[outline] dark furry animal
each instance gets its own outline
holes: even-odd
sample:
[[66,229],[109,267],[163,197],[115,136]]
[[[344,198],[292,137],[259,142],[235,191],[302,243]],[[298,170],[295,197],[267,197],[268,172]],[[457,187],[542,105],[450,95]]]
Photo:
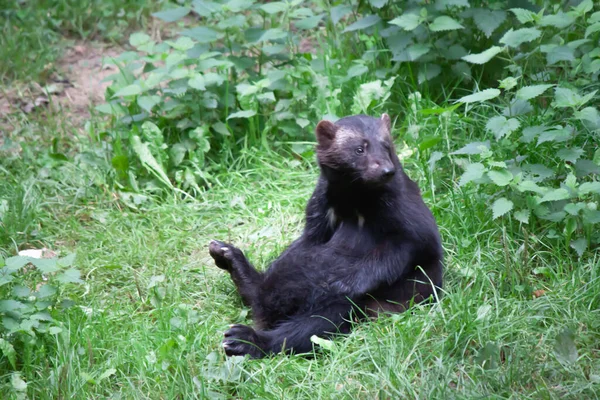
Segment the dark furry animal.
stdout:
[[418,187],[403,171],[391,140],[391,121],[386,113],[379,119],[362,115],[345,117],[334,123],[322,120],[316,128],[318,162],[321,170],[316,188],[307,205],[304,231],[265,272],[258,272],[237,247],[218,241],[211,241],[209,251],[218,267],[229,272],[244,303],[251,307],[256,328],[234,324],[225,334],[223,345],[227,355],[249,355],[255,358],[282,351],[307,352],[312,349],[311,336],[329,337],[332,333],[349,333],[351,313],[374,316],[379,312],[402,312],[411,304],[428,300],[442,285],[442,250],[438,229],[433,216],[422,200]]

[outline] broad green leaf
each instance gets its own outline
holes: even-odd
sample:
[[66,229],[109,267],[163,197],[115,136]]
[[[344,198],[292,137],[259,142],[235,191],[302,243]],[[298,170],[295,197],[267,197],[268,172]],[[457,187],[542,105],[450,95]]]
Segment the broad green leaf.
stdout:
[[231,134],[225,124],[221,122],[218,122],[212,125],[212,129],[216,132],[224,136],[230,136]]
[[142,88],[137,84],[131,84],[118,90],[113,96],[113,98],[117,97],[132,96],[138,95],[142,93]]
[[357,76],[363,75],[369,71],[368,67],[362,64],[356,64],[349,68],[347,74],[347,78],[353,78]]
[[594,153],[592,161],[597,165],[600,166],[600,148],[598,148]]
[[462,103],[472,103],[486,101],[497,97],[501,94],[500,90],[496,89],[485,89],[485,90],[469,95],[463,97],[456,101]]
[[505,11],[497,10],[490,10],[482,8],[478,9],[474,9],[472,13],[473,20],[478,29],[482,31],[489,39],[492,34],[506,19],[507,15]]
[[600,182],[585,182],[579,186],[579,193],[584,195],[586,194],[593,193],[600,194]]
[[47,284],[43,284],[38,290],[35,294],[36,298],[42,299],[50,297],[56,294],[58,289],[54,286]]
[[46,273],[51,273],[59,270],[56,259],[31,259],[30,262],[39,270],[43,273],[48,274]]
[[188,85],[193,88],[201,91],[206,90],[204,77],[199,73],[196,73],[193,77],[188,80]]
[[454,155],[458,155],[465,154],[469,155],[480,154],[490,148],[490,141],[484,142],[474,142],[470,143],[455,151],[449,154]]
[[472,181],[477,180],[482,178],[485,171],[484,165],[480,163],[471,163],[466,167],[465,171],[461,177],[459,181],[459,186],[463,186]]
[[555,90],[555,106],[560,108],[567,107],[577,107],[582,105],[582,97],[577,93],[569,88],[557,87]]
[[511,8],[510,10],[516,17],[518,19],[520,23],[525,24],[530,22],[534,22],[537,18],[537,14],[529,10],[528,10],[521,8]]
[[591,0],[583,0],[577,6],[573,8],[573,10],[577,16],[582,16],[593,9],[594,5],[593,1]]
[[579,202],[581,203],[574,204],[576,203],[569,203],[565,205],[563,209],[569,214],[575,216],[577,216],[581,210],[585,209],[585,203]]
[[6,340],[2,338],[0,338],[0,351],[8,360],[13,369],[16,369],[16,352],[12,344]]
[[564,142],[568,140],[572,137],[572,132],[567,129],[551,129],[553,130],[548,130],[541,133],[538,138],[537,144],[539,145],[543,143],[552,141],[557,142]]
[[575,343],[574,339],[575,337],[572,331],[567,328],[562,331],[557,335],[555,339],[554,350],[555,355],[559,361],[568,364],[573,364],[577,362],[578,356],[578,352]]
[[338,25],[336,24],[345,16],[351,13],[353,9],[352,10],[352,6],[348,5],[339,5],[332,8],[330,13],[331,15],[331,19],[334,25]]
[[544,195],[540,201],[540,203],[542,203],[550,201],[556,201],[565,200],[569,198],[569,192],[566,190],[568,189],[560,188],[559,189],[555,189],[548,192]]
[[600,114],[596,108],[592,107],[586,107],[580,111],[576,111],[574,114],[575,118],[582,120],[587,121],[593,125],[595,129],[600,128]]
[[468,0],[436,0],[435,2],[435,6],[436,10],[443,11],[444,11],[449,8],[456,7],[467,8],[471,7]]
[[179,166],[182,162],[187,152],[187,147],[180,143],[174,143],[169,150],[169,156],[170,160],[174,166]]
[[192,6],[195,12],[204,17],[209,17],[213,14],[218,12],[222,10],[222,6],[221,4],[206,0],[192,0]]
[[411,31],[421,24],[423,20],[421,16],[417,14],[410,13],[406,13],[389,21],[389,24],[395,25],[400,27],[406,31]]
[[158,12],[152,13],[152,17],[153,16],[166,22],[174,22],[181,19],[187,15],[191,10],[186,7],[177,7],[171,9],[165,10]]
[[288,32],[286,32],[279,28],[274,28],[266,30],[262,35],[261,35],[257,41],[257,43],[272,41],[283,39],[288,37]]
[[450,17],[446,16],[440,16],[435,19],[429,26],[430,30],[434,32],[445,31],[449,31],[453,30],[464,29],[464,26],[457,21]]
[[506,170],[490,170],[492,171],[488,171],[488,176],[496,185],[501,186],[505,186],[509,184],[512,180],[513,179],[513,175],[510,171]]
[[520,182],[517,187],[517,189],[521,192],[528,192],[526,191],[534,192],[538,194],[543,195],[545,194],[546,190],[538,185],[534,182],[530,180],[527,180]]
[[175,49],[181,51],[186,51],[194,47],[196,45],[195,44],[189,37],[185,36],[180,36],[175,42],[171,41],[165,41],[165,44],[166,43]]
[[415,61],[419,59],[421,57],[425,55],[429,52],[431,48],[429,45],[425,44],[415,44],[410,46],[406,49],[406,53],[407,57],[406,61]]
[[561,61],[575,61],[574,49],[569,46],[547,45],[540,46],[540,50],[542,53],[546,53],[546,57],[548,65],[553,65]]
[[486,125],[486,129],[494,134],[497,141],[515,131],[520,128],[520,123],[517,119],[513,118],[507,119],[503,116],[497,116],[492,118],[488,121]]
[[499,88],[502,88],[506,90],[510,90],[515,87],[518,83],[517,79],[511,76],[504,79],[499,82]]
[[321,14],[305,18],[301,20],[298,20],[294,21],[294,25],[297,29],[302,30],[310,30],[316,28],[319,24],[320,22],[323,18],[325,14]]
[[549,128],[545,126],[531,126],[523,129],[521,141],[525,143],[529,143],[533,141],[536,137],[545,131]]
[[242,28],[246,23],[246,17],[243,15],[236,15],[229,17],[230,18],[220,20],[217,26],[220,30],[226,30],[230,28]]
[[78,270],[74,268],[70,268],[59,275],[55,278],[60,282],[65,283],[83,283],[83,282],[80,278],[82,273]]
[[527,86],[523,87],[516,92],[516,97],[523,100],[529,100],[537,97],[544,93],[548,88],[555,86],[551,84],[543,84],[541,85],[537,85]]
[[554,15],[546,15],[542,17],[538,24],[541,26],[551,26],[559,29],[563,29],[567,27],[575,22],[575,18],[569,13],[560,12]]
[[378,9],[382,8],[383,7],[387,4],[389,0],[369,0],[370,5]]
[[587,241],[585,238],[581,238],[576,240],[571,241],[570,246],[571,247],[576,251],[579,257],[583,257],[582,256],[585,251],[587,247]]
[[270,15],[286,11],[288,8],[288,4],[284,2],[280,1],[274,1],[276,2],[272,2],[261,5],[259,8],[265,12]]
[[26,307],[22,302],[10,299],[8,300],[0,300],[0,313],[7,312],[13,312]]
[[12,256],[14,257],[10,257],[5,260],[5,267],[8,271],[9,272],[15,272],[21,269],[30,262],[30,258],[29,257],[17,256]]
[[516,30],[516,31],[511,28],[500,40],[500,42],[510,47],[516,48],[520,46],[521,44],[533,41],[537,39],[541,36],[541,32],[534,28],[524,28]]
[[584,37],[587,38],[591,35],[595,33],[600,31],[600,22],[587,26]]
[[497,218],[502,216],[509,212],[513,209],[513,202],[503,197],[498,199],[492,204],[493,219],[497,219]]
[[227,120],[235,118],[243,118],[245,119],[253,117],[255,114],[256,116],[256,111],[252,110],[246,110],[244,111],[240,111],[230,114],[227,118]]
[[372,14],[364,17],[345,28],[343,32],[349,32],[353,31],[366,29],[380,22],[381,18],[377,15]]
[[137,32],[130,35],[129,42],[133,47],[137,48],[149,42],[150,42],[151,38],[146,34],[142,32]]
[[221,75],[213,72],[208,72],[203,75],[204,79],[204,83],[206,87],[215,86],[220,86],[224,83],[226,79]]
[[485,64],[498,54],[504,50],[504,47],[494,46],[486,50],[481,53],[475,54],[470,54],[466,56],[462,57],[462,60],[475,64]]
[[593,24],[599,22],[600,22],[600,11],[596,11],[598,12],[594,12],[588,19],[587,23],[589,24]]
[[150,151],[147,143],[142,142],[140,137],[134,134],[131,139],[132,144],[132,148],[144,166],[146,168],[155,176],[168,187],[173,188],[172,184],[169,179],[167,175],[162,167],[156,160]]
[[31,291],[28,287],[20,285],[15,285],[12,289],[13,295],[14,297],[21,298],[28,297],[31,293]]
[[418,79],[419,85],[434,78],[441,73],[442,69],[439,65],[435,64],[422,64],[419,69],[418,75]]
[[160,96],[156,95],[151,95],[153,96],[139,96],[137,99],[137,103],[140,107],[149,113],[150,113],[153,107],[161,101],[161,100]]
[[561,159],[570,162],[574,164],[584,153],[584,150],[580,148],[576,147],[574,148],[564,148],[558,151],[557,156]]
[[520,222],[526,224],[529,222],[530,210],[526,209],[524,209],[519,211],[515,211],[513,214],[514,218]]
[[58,265],[62,267],[66,267],[71,266],[74,264],[76,257],[77,253],[73,252],[58,260],[57,261]]
[[215,30],[207,27],[200,26],[190,29],[183,30],[180,34],[184,36],[187,36],[198,41],[200,43],[210,43],[219,39],[222,35]]

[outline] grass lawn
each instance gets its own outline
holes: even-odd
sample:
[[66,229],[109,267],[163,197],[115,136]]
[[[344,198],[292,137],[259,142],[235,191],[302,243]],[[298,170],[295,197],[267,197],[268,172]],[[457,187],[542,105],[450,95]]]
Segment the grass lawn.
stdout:
[[[579,258],[567,240],[560,240],[564,228],[549,229],[537,219],[523,225],[514,218],[494,218],[489,205],[498,197],[480,186],[459,184],[463,170],[448,157],[431,164],[432,155],[418,147],[434,135],[441,138],[435,149],[449,153],[464,144],[492,136],[484,130],[488,120],[500,112],[486,103],[470,112],[455,112],[445,119],[409,112],[408,92],[401,95],[406,103],[388,102],[384,111],[406,117],[397,122],[394,135],[405,170],[420,188],[439,225],[445,253],[445,281],[439,304],[415,306],[407,313],[385,316],[356,326],[351,334],[316,347],[314,355],[277,355],[259,360],[226,357],[220,343],[230,323],[251,324],[249,309],[244,307],[228,275],[216,267],[207,250],[211,238],[238,245],[258,269],[265,269],[302,231],[305,205],[312,192],[319,172],[311,151],[302,155],[270,150],[260,144],[237,140],[235,153],[224,147],[206,163],[213,167],[211,185],[190,198],[151,190],[130,191],[128,200],[123,198],[116,164],[102,142],[91,140],[113,129],[101,115],[75,115],[62,102],[57,109],[38,105],[25,111],[38,85],[60,82],[60,56],[76,39],[123,43],[132,27],[149,30],[148,13],[161,8],[164,2],[77,2],[66,1],[40,2],[39,9],[15,0],[3,15],[0,39],[0,91],[18,108],[4,109],[0,100],[0,267],[7,263],[0,276],[0,399],[600,399],[600,257],[591,247]],[[15,282],[5,280],[10,259],[23,249],[45,249],[76,256],[73,264],[82,274],[59,286],[57,299],[73,301],[72,307],[52,306],[50,311],[56,323],[51,331],[33,333],[30,326],[12,327],[8,310],[45,284],[41,274],[28,266]],[[449,100],[432,99],[423,91],[422,108],[448,107]],[[540,163],[557,151],[536,149],[529,155]],[[26,57],[1,57],[15,52],[20,43],[27,51]],[[376,39],[361,38],[372,47],[380,44]],[[417,126],[417,138],[409,130]]]

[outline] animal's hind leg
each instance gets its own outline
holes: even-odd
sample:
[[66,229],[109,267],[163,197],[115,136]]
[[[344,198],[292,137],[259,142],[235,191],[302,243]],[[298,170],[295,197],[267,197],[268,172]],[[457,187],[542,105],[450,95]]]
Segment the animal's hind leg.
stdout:
[[251,327],[243,325],[233,325],[225,334],[223,346],[228,356],[249,354],[252,358],[261,358],[267,355],[281,352],[308,353],[312,348],[311,336],[328,337],[332,334],[343,333],[348,333],[350,329],[349,317],[352,308],[350,303],[346,301],[342,301],[335,303],[331,303],[313,312],[294,316],[278,325],[273,330],[256,330]]
[[384,312],[389,312],[396,313],[405,311],[413,304],[418,304],[429,300],[436,301],[436,296],[441,296],[443,270],[441,261],[437,260],[416,268],[412,273],[393,284],[374,293],[366,299],[366,309],[368,316],[375,316],[379,313]]
[[263,281],[263,274],[256,270],[249,262],[241,250],[230,244],[214,240],[209,243],[209,252],[218,267],[229,272],[232,279],[245,305],[250,306],[256,304],[257,300],[258,287]]

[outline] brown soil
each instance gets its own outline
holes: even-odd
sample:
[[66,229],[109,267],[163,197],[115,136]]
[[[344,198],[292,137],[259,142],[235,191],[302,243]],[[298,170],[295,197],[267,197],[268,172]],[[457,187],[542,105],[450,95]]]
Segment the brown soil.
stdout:
[[81,42],[68,49],[66,53],[59,63],[59,69],[68,83],[63,92],[59,94],[58,101],[65,112],[77,122],[84,122],[89,116],[89,107],[104,102],[104,92],[111,83],[102,81],[107,77],[118,72],[115,65],[103,65],[105,59],[118,56],[123,50],[112,47],[106,47],[97,44]]
[[45,88],[35,84],[21,84],[17,86],[3,89],[4,93],[0,98],[0,120],[6,120],[9,115],[15,113],[30,113],[36,111],[47,111],[48,108],[62,119],[77,129],[81,129],[90,115],[89,108],[104,101],[104,91],[111,83],[102,81],[119,70],[113,65],[104,65],[107,58],[118,56],[124,50],[114,47],[109,47],[98,43],[78,42],[66,49],[64,56],[57,62],[57,71],[47,83]]

